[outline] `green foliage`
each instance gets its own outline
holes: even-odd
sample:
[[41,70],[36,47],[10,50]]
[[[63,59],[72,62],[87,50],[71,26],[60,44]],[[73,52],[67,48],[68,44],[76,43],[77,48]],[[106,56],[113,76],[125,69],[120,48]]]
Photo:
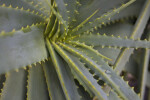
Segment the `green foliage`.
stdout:
[[[150,40],[149,42],[150,30],[148,21],[150,14],[150,0],[72,0],[1,0],[0,3],[0,90],[0,100],[55,100],[110,100],[139,100],[144,99],[145,88],[150,80],[146,79],[149,74],[148,70],[149,56]],[[134,91],[133,87],[130,87],[126,78],[120,76],[121,72],[129,73],[138,79],[137,84],[137,92]],[[136,68],[138,65],[138,74]],[[131,56],[132,52],[135,54]]]

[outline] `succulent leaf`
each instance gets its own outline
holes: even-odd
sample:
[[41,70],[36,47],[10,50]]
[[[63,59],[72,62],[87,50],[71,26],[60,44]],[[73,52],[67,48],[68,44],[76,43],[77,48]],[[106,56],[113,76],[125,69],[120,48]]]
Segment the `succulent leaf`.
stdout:
[[98,98],[104,100],[102,99],[107,100],[107,96],[106,95],[101,88],[97,83],[97,82],[93,80],[93,77],[88,74],[87,69],[85,69],[83,64],[79,61],[78,62],[77,58],[72,57],[74,56],[68,55],[69,54],[60,48],[60,47],[53,43],[53,44],[55,47],[55,48],[60,55],[64,58],[67,63],[71,65],[73,70],[77,72],[79,74],[80,74],[81,79],[85,79],[84,80],[91,90]]
[[27,100],[49,100],[49,96],[47,90],[47,88],[44,75],[43,69],[41,65],[39,64],[34,65],[36,66],[29,66],[28,73],[28,78],[27,83],[28,81],[27,86]]
[[45,19],[40,16],[37,15],[27,10],[25,10],[17,8],[13,8],[4,6],[0,6],[0,13],[1,11],[0,20],[0,32],[5,31],[5,32],[9,32],[13,30],[13,29],[18,30],[19,30],[23,27],[26,27],[27,25],[32,26],[30,25],[39,23],[43,22],[44,24],[45,20]]
[[95,46],[101,46],[99,45],[104,46],[118,47],[135,48],[150,48],[150,42],[148,41],[133,40],[126,38],[128,39],[124,39],[119,37],[117,38],[118,37],[114,37],[103,35],[87,35],[89,36],[85,35],[82,35],[78,37],[73,39],[75,41],[79,41],[81,43],[86,43],[86,45]]
[[43,30],[45,25],[44,24],[40,24],[38,25],[37,25],[25,28],[22,30],[5,33],[1,33],[0,36],[0,49],[1,47],[0,54],[0,63],[1,65],[0,74],[10,71],[10,70],[18,68],[27,66],[28,65],[32,65],[30,64],[38,62],[47,58],[47,54],[44,42],[44,39],[42,34],[44,30]]
[[[86,29],[89,29],[100,26],[101,25],[105,24],[106,21],[110,19],[109,18],[116,14],[120,11],[134,2],[136,0],[130,0],[130,1],[123,5],[122,5],[116,9],[114,10],[109,10],[106,14],[105,12],[102,16],[101,14],[101,17],[97,18],[93,21],[87,24],[83,27],[79,29],[77,27],[76,30],[71,30],[73,31],[69,34],[71,34],[75,35],[73,34],[77,35],[82,33],[86,31],[88,30]],[[75,32],[78,31],[77,33]]]
[[105,64],[107,63],[103,61],[100,56],[94,55],[96,54],[90,51],[81,49],[84,54],[80,51],[68,45],[67,46],[63,44],[60,44],[63,48],[70,52],[79,57],[83,60],[83,62],[87,64],[87,67],[88,65],[90,69],[94,70],[96,75],[97,75],[101,78],[115,90],[121,97],[125,99],[129,99],[129,100],[134,97],[135,100],[139,100],[139,97],[137,96],[136,95],[133,91],[131,91],[127,84],[112,70],[113,69],[108,66],[110,65]]
[[42,64],[44,71],[46,79],[47,87],[48,85],[48,90],[50,98],[50,99],[55,100],[66,100],[65,97],[64,93],[61,86],[58,76],[55,69],[54,70],[54,65],[53,65],[51,60],[47,61],[46,62]]
[[68,66],[67,67],[67,63],[65,63],[61,57],[56,53],[48,40],[46,40],[47,42],[47,44],[49,51],[50,52],[52,53],[50,54],[53,62],[54,62],[54,64],[56,71],[58,75],[58,77],[59,79],[64,92],[67,100],[79,100],[79,97],[76,86],[74,82],[72,74]]
[[[21,100],[25,99],[30,100],[91,100],[139,100],[143,97],[146,85],[149,86],[149,80],[145,77],[149,75],[148,68],[148,64],[150,44],[149,38],[149,35],[145,35],[149,29],[150,4],[150,0],[1,0],[0,3],[0,75],[0,87],[0,99],[5,100],[11,99],[14,100]],[[127,75],[125,78],[119,76],[125,75],[130,72],[130,78],[138,77],[138,90],[141,94],[140,98],[134,91],[134,89],[129,86],[128,82],[125,82]],[[133,56],[130,57],[134,49],[136,49]],[[29,71],[27,75],[25,70]],[[130,58],[130,62],[126,63]],[[136,69],[138,69],[138,73],[137,75]],[[3,76],[6,72],[6,77]],[[139,48],[145,48],[143,49],[137,49]],[[140,54],[136,54],[139,52],[140,50]],[[24,71],[21,67],[24,67]],[[122,71],[121,75],[119,73]],[[27,88],[24,86],[27,85]],[[13,69],[15,69],[15,73]],[[18,84],[19,88],[17,88]]]
[[25,70],[23,69],[18,70],[18,69],[16,70],[19,72],[14,71],[8,72],[6,75],[6,82],[4,84],[3,90],[1,94],[1,100],[11,100],[9,99],[14,100],[23,100],[25,98],[26,94],[26,78],[27,80],[26,74],[27,74]]
[[[142,9],[138,18],[135,24],[132,34],[131,33],[130,38],[134,38],[135,39],[140,38],[144,30],[147,23],[148,17],[149,19],[150,13],[149,15],[150,11],[149,12],[150,8],[150,0],[146,0],[146,2],[144,4],[143,9]],[[116,61],[114,65],[115,66],[115,70],[121,71],[122,69],[125,65],[125,64],[129,58],[134,49],[132,49],[128,50],[124,48],[120,53],[119,56]]]

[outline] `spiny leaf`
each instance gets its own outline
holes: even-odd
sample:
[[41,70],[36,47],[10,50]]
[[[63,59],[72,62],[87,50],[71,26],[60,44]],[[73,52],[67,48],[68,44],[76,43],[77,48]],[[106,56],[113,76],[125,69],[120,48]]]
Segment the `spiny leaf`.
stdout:
[[97,46],[99,47],[94,47],[95,51],[96,50],[107,57],[113,60],[109,61],[111,60],[106,60],[104,61],[108,61],[109,64],[113,65],[115,62],[119,54],[120,50],[119,48],[115,48],[111,47],[112,48],[108,47],[104,47],[104,48],[101,46]]
[[32,13],[32,12],[21,10],[23,9],[13,8],[4,6],[0,6],[0,13],[1,11],[0,20],[0,32],[3,31],[9,32],[13,30],[13,29],[18,30],[22,28],[22,27],[26,27],[28,25],[37,24],[35,23],[45,22],[45,19]]
[[69,29],[70,27],[71,29],[70,24],[72,21],[72,20],[75,16],[74,15],[76,8],[77,2],[79,1],[75,0],[63,0],[64,2],[65,7],[66,5],[66,10],[68,17],[67,15],[68,19]]
[[46,11],[47,9],[50,13],[50,9],[48,4],[49,2],[50,4],[51,2],[51,0],[48,0],[48,3],[47,2],[46,0],[22,0],[28,3],[38,3],[36,4],[40,3],[42,7],[46,8]]
[[137,0],[129,6],[124,9],[120,12],[118,13],[120,14],[115,15],[110,18],[110,22],[109,19],[106,23],[106,24],[112,22],[112,23],[116,21],[121,20],[121,21],[124,20],[129,19],[133,17],[137,17],[140,13],[139,11],[140,11],[144,3],[144,0]]
[[65,3],[64,4],[64,0],[55,0],[56,2],[58,11],[62,17],[63,20],[67,23],[68,23],[68,15]]
[[[129,37],[133,29],[134,25],[131,24],[127,22],[116,22],[116,23],[105,26],[101,28],[98,28],[96,31],[96,29],[92,32],[90,33],[93,34],[98,34],[99,33],[101,35],[105,34],[109,36],[110,36],[114,37],[112,36],[118,37],[119,36],[123,38],[126,36]],[[87,34],[91,34],[89,33],[87,32]]]
[[63,16],[59,14],[61,13],[58,13],[56,9],[47,1],[49,0],[46,0],[50,8],[52,13],[53,13],[63,26],[65,31],[67,32],[68,31],[68,27],[67,22],[61,17]]
[[48,36],[49,38],[53,36],[57,31],[58,27],[58,22],[59,24],[58,19],[56,19],[52,29]]
[[0,49],[1,47],[0,54],[0,63],[1,65],[0,70],[0,74],[4,73],[13,69],[19,68],[20,67],[24,67],[33,63],[34,63],[38,62],[47,58],[47,54],[44,42],[43,34],[43,30],[45,25],[43,24],[38,24],[40,25],[31,26],[33,27],[28,27],[22,30],[18,31],[16,31],[8,33],[0,34]]
[[45,79],[44,74],[42,67],[43,66],[38,63],[36,65],[37,66],[30,66],[28,72],[28,78],[27,93],[27,100],[49,100],[49,96],[48,93]]
[[31,13],[33,11],[35,11],[35,13],[43,14],[43,15],[48,17],[47,14],[43,13],[45,12],[40,11],[40,9],[37,9],[32,6],[31,3],[25,1],[28,1],[26,0],[12,0],[14,1],[10,0],[1,0],[0,5],[6,4],[4,5],[9,6],[11,5],[13,9],[14,8],[18,7],[19,9],[24,8],[24,10],[26,10],[30,9]]
[[77,3],[79,3],[75,6],[77,6],[75,10],[76,10],[75,14],[74,12],[75,16],[73,23],[71,24],[73,28],[74,28],[79,25],[86,19],[91,15],[93,15],[91,14],[97,10],[99,11],[93,16],[93,17],[88,20],[88,22],[90,22],[99,17],[104,13],[113,8],[116,7],[120,6],[123,2],[124,3],[123,1],[119,0],[114,0],[116,1],[112,0],[92,0],[84,1],[78,0]]
[[[138,81],[139,85],[140,89],[139,88],[140,92],[141,99],[144,99],[144,96],[146,84],[147,71],[149,64],[149,55],[150,53],[148,49],[144,49],[141,55],[142,55],[141,59],[142,58],[140,61],[140,65],[138,66],[140,66],[139,71],[139,75],[138,73],[139,77],[139,83]],[[149,33],[147,35],[147,39],[150,40],[150,31],[146,32]]]
[[[130,36],[130,38],[136,38],[134,39],[140,38],[144,30],[148,19],[150,15],[150,0],[147,0],[144,5],[142,11],[141,9],[140,15],[137,20],[132,33]],[[114,65],[115,66],[115,70],[121,71],[125,65],[125,64],[129,58],[131,54],[133,51],[133,49],[127,50],[128,49],[123,49],[119,55],[119,56],[116,61]]]
[[[85,25],[83,25],[85,26],[79,29],[77,29],[71,32],[70,34],[75,35],[80,34],[92,28],[97,27],[100,25],[104,24],[105,22],[106,21],[111,17],[116,14],[116,13],[120,11],[126,7],[128,6],[136,0],[131,0],[125,4],[114,10],[111,10],[104,14],[99,18],[98,18],[91,22]],[[77,33],[75,32],[78,31]]]
[[46,40],[49,51],[53,62],[58,75],[58,77],[59,79],[64,92],[67,100],[79,100],[79,96],[77,92],[77,88],[76,87],[73,79],[72,74],[70,71],[70,70],[67,65],[67,63],[65,63],[61,57],[55,52],[50,43],[48,40]]
[[[121,79],[101,58],[102,57],[97,56],[93,53],[87,50],[84,50],[82,49],[85,54],[81,53],[82,52],[78,50],[71,46],[62,44],[63,43],[59,43],[63,48],[72,53],[76,56],[80,57],[84,62],[85,63],[89,66],[89,68],[95,71],[95,74],[102,78],[105,82],[111,86],[119,95],[120,96],[125,99],[129,99],[129,100],[134,97],[135,100],[139,100],[139,98],[134,92],[129,89],[128,85],[122,80]],[[98,61],[96,60],[99,59]],[[88,55],[85,55],[86,54]]]
[[17,69],[19,72],[12,71],[7,73],[6,76],[6,81],[3,88],[2,94],[0,98],[0,100],[23,100],[25,98],[26,92],[26,79],[27,79],[26,75],[26,71],[23,69]]
[[53,46],[55,46],[55,48],[59,54],[63,57],[68,64],[72,66],[71,68],[70,66],[70,68],[79,74],[81,78],[82,79],[84,80],[91,90],[98,98],[103,100],[107,100],[107,96],[106,95],[103,91],[100,86],[98,86],[97,82],[93,80],[93,77],[91,76],[90,75],[87,71],[87,69],[85,69],[83,64],[79,61],[78,60],[78,59],[72,56],[68,53],[63,50],[58,46],[54,43],[53,42]]
[[[44,34],[45,36],[50,33],[52,29],[55,24],[55,20],[57,19],[55,15],[54,16],[53,12],[51,12],[49,18],[49,20],[46,27]],[[56,8],[56,7],[54,3],[52,3],[52,8],[53,6],[55,10]]]
[[[146,83],[147,72],[149,60],[149,51],[150,50],[146,49],[142,51],[144,52],[141,54],[143,54],[141,62],[140,66],[141,64],[140,68],[139,79],[140,93],[141,99],[144,99],[144,95],[145,91]],[[142,62],[142,60],[143,60],[143,61]]]
[[69,41],[69,44],[74,44],[72,45],[80,46],[89,50],[101,57],[108,60],[113,60],[103,55],[94,49],[92,48],[94,47],[86,45],[83,43],[75,42]]
[[[39,11],[39,14],[41,12],[43,14],[48,17],[49,16],[51,11],[50,10],[48,7],[47,9],[45,5],[44,7],[44,3],[46,2],[42,2],[38,1],[40,2],[36,1],[38,2],[32,1],[31,2],[27,0],[23,0],[26,1],[24,2],[31,6],[35,9]],[[47,6],[48,6],[48,5],[47,4]]]
[[[128,23],[127,22],[123,23],[120,22],[120,23],[111,24],[106,26],[106,27],[96,29],[98,30],[93,30],[95,31],[91,33],[94,34],[98,33],[102,35],[105,34],[109,36],[115,37],[119,36],[123,38],[123,37],[127,36],[127,37],[131,34],[133,27],[134,26]],[[108,46],[110,47],[104,47],[104,48],[101,46],[97,46],[93,48],[99,51],[99,52],[107,57],[112,59],[112,61],[109,60],[108,62],[113,65],[115,62],[119,54],[120,50],[119,48],[115,48]]]
[[81,36],[74,39],[72,40],[77,41],[81,42],[79,43],[83,43],[83,42],[87,44],[87,45],[94,46],[101,46],[99,45],[104,46],[110,46],[115,47],[119,47],[123,48],[121,47],[134,48],[150,48],[150,42],[148,41],[133,40],[126,38],[128,39],[124,39],[119,37],[118,38],[104,35],[81,35]]
[[55,69],[53,68],[55,68],[54,65],[53,65],[51,60],[47,61],[46,62],[42,64],[44,71],[46,79],[46,81],[48,88],[49,95],[51,100],[66,100],[65,97],[64,93],[61,86],[58,76]]

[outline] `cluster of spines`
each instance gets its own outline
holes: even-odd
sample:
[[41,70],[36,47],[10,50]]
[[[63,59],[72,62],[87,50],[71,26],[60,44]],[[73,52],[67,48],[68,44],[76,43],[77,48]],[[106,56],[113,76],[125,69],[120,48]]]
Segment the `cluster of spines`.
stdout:
[[42,2],[37,2],[39,1],[36,2],[32,1],[27,3],[29,3],[29,4],[38,9],[42,11],[42,13],[43,11],[45,15],[46,13],[49,17],[50,14],[50,10],[49,12],[43,5]]

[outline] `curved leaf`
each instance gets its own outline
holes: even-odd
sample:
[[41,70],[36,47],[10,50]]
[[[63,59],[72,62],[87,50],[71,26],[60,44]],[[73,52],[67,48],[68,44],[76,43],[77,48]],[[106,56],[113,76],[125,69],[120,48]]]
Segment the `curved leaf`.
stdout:
[[98,85],[96,81],[94,81],[92,76],[88,73],[86,68],[84,68],[83,64],[79,61],[78,60],[78,59],[72,56],[68,53],[63,50],[58,46],[54,43],[52,44],[56,47],[55,48],[59,54],[63,57],[68,64],[72,66],[73,67],[69,67],[72,69],[79,74],[80,74],[80,77],[84,80],[91,90],[98,98],[103,100],[107,100],[107,96],[106,95],[99,85]]
[[[9,6],[11,5],[13,9],[14,8],[18,7],[19,9],[23,8],[25,10],[30,9],[32,13],[33,10],[35,13],[44,14],[42,15],[47,16],[47,14],[46,14],[39,9],[35,8],[35,6],[33,7],[34,6],[30,4],[33,2],[28,3],[30,2],[25,2],[28,0],[12,0],[14,1],[10,0],[2,0],[0,1],[0,5],[6,4],[4,5]],[[36,3],[37,3],[37,2],[36,1]],[[41,5],[40,4],[40,6],[41,6]],[[50,10],[50,9],[49,8],[49,10]]]
[[64,92],[67,100],[79,100],[79,97],[76,86],[75,85],[74,80],[72,76],[72,73],[71,73],[69,68],[67,64],[68,63],[65,63],[63,59],[56,53],[48,40],[46,40],[47,44],[52,60],[54,63],[55,68],[58,75],[58,77],[59,79]]
[[1,47],[0,54],[0,74],[4,73],[11,70],[12,69],[21,68],[19,67],[24,67],[33,63],[34,63],[38,62],[47,58],[47,54],[44,42],[43,33],[43,32],[45,25],[43,24],[39,24],[41,25],[31,26],[33,27],[28,27],[22,30],[8,33],[0,34],[0,49]]
[[18,30],[22,28],[22,27],[26,27],[28,25],[37,24],[35,23],[46,22],[44,21],[46,20],[41,17],[33,14],[33,13],[26,11],[25,11],[21,9],[16,9],[9,7],[4,6],[0,6],[0,32],[3,31],[9,32],[13,30],[13,29]]
[[[134,98],[134,100],[139,100],[139,98],[129,87],[122,79],[121,81],[121,77],[116,74],[112,69],[112,68],[109,67],[106,62],[104,62],[102,58],[96,55],[94,54],[96,53],[90,52],[92,51],[82,49],[82,52],[78,50],[71,46],[62,44],[63,43],[59,43],[63,48],[72,53],[76,56],[81,58],[85,64],[86,63],[89,67],[90,69],[94,70],[96,75],[97,75],[101,78],[115,90],[119,95],[120,96],[126,100],[126,99],[129,100]],[[82,53],[83,51],[84,53],[84,54]]]

